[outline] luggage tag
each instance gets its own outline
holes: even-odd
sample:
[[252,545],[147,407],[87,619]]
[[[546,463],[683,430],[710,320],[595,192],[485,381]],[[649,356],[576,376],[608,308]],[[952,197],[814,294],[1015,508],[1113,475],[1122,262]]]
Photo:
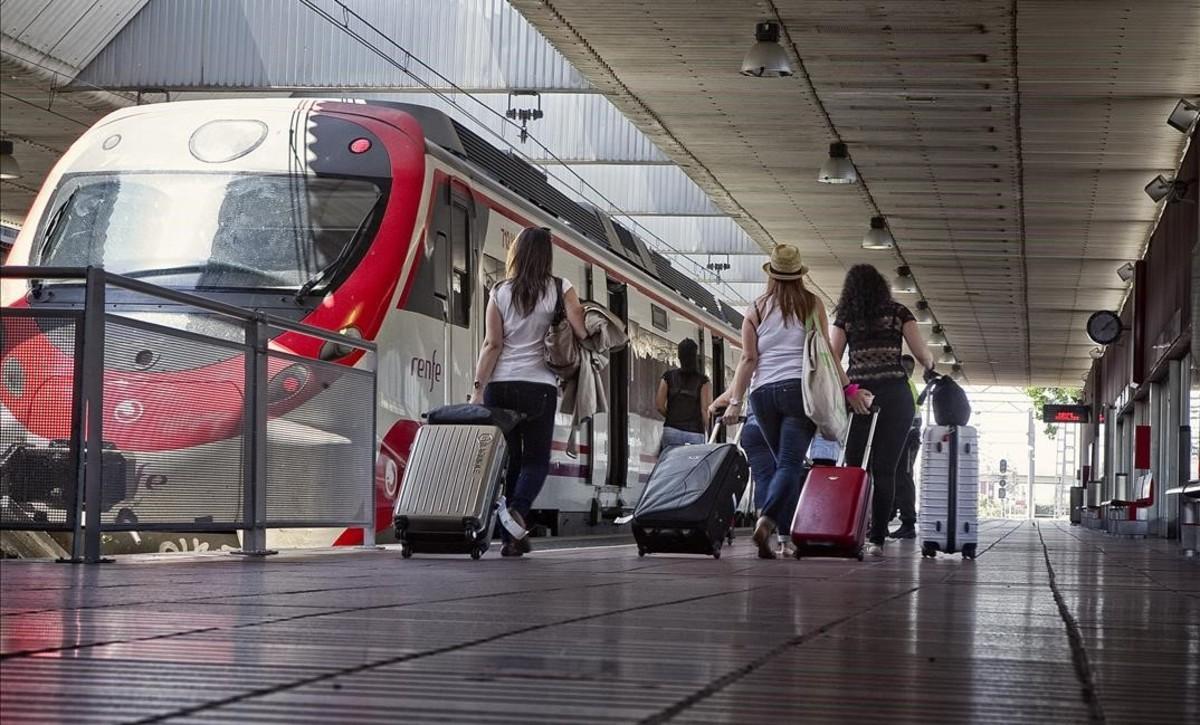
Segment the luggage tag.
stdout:
[[498,515],[501,523],[511,536],[515,539],[519,540],[523,539],[528,535],[528,531],[519,525],[512,517],[509,512],[504,496],[502,494],[497,501],[498,511]]

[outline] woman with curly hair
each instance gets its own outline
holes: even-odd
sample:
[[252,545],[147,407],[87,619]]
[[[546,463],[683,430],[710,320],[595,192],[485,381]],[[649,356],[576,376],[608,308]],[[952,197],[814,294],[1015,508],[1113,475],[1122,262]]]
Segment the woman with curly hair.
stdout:
[[872,393],[879,408],[879,415],[870,462],[874,490],[872,502],[872,522],[867,553],[874,556],[882,556],[894,499],[897,470],[905,443],[915,412],[914,402],[908,383],[908,375],[901,361],[904,342],[926,370],[933,370],[934,361],[921,335],[914,317],[908,308],[894,300],[888,282],[872,265],[853,266],[847,274],[835,314],[834,327],[830,336],[832,353],[839,361],[849,345],[849,367],[847,373],[851,383]]

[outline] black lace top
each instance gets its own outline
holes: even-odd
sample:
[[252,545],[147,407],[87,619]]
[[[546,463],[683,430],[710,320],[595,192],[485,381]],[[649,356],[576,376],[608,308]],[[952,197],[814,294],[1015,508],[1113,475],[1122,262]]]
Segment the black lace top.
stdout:
[[838,317],[833,324],[845,331],[849,350],[849,363],[848,376],[852,382],[861,383],[894,379],[906,379],[908,376],[901,362],[903,347],[903,324],[916,319],[906,306],[894,301],[882,308],[878,317],[860,322],[848,322]]

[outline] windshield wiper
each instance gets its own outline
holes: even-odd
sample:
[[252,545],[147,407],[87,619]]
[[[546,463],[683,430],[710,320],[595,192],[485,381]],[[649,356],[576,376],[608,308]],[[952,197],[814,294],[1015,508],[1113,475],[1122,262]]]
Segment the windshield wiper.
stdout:
[[369,228],[384,200],[382,195],[375,205],[359,224],[349,240],[343,246],[333,260],[301,285],[294,296],[295,304],[303,304],[305,298],[319,285],[334,277],[349,260],[359,244],[361,238],[365,232]]
[[[57,241],[56,236],[60,229],[60,224],[67,210],[72,204],[81,187],[77,186],[57,208],[56,208],[47,223],[44,236],[34,258],[38,266],[42,266],[46,255],[52,248],[52,243]],[[29,280],[31,293],[35,299],[40,298],[44,281],[40,278],[33,278]]]

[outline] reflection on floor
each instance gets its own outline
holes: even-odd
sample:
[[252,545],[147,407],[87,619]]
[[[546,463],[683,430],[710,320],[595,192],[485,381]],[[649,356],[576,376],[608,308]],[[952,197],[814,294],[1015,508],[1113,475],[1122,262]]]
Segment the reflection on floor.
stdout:
[[1168,542],[1116,540],[1059,523],[992,521],[983,528],[978,562],[949,557],[922,561],[913,542],[890,545],[887,558],[875,561],[792,560],[758,561],[744,538],[721,559],[657,556],[638,559],[631,545],[537,552],[522,560],[427,557],[403,561],[394,550],[284,555],[261,561],[228,557],[129,559],[97,568],[7,561],[0,565],[2,647],[0,705],[5,722],[131,720],[341,722],[914,722],[1200,722],[1200,565],[1173,555]]

